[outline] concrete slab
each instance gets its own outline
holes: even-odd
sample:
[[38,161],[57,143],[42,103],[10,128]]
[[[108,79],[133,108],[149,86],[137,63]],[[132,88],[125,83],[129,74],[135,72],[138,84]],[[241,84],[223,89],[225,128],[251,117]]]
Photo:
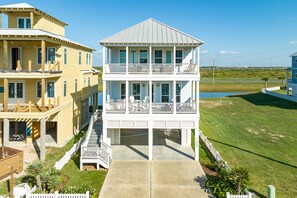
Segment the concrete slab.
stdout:
[[190,198],[198,197],[205,198],[211,196],[205,191],[204,187],[205,177],[202,169],[199,163],[192,160],[161,160],[149,161],[145,160],[139,161],[120,161],[114,160],[112,163],[102,188],[100,193],[99,198],[119,198],[123,197],[136,198],[146,198],[150,197],[157,198],[164,198],[168,197],[173,198]]

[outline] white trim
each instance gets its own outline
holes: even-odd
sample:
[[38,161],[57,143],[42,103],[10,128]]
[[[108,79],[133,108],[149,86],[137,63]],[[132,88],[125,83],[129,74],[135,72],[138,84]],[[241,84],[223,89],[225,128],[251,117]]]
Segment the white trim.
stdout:
[[[29,17],[17,17],[17,23],[16,21],[17,25],[17,28],[20,29],[31,29],[31,18]],[[24,19],[24,28],[20,28],[19,25],[19,19]],[[27,25],[26,20],[29,19],[30,21],[30,27],[25,26]]]
[[[8,90],[9,88],[9,83],[14,83],[14,98],[9,98],[9,93],[8,94],[8,104],[15,104],[19,99],[21,104],[24,103],[25,103],[25,97],[26,91],[25,93],[26,88],[25,81],[23,80],[9,80],[8,83]],[[22,93],[23,97],[21,98],[17,98],[17,83],[22,83],[23,85],[23,90],[22,88],[23,94]],[[9,92],[9,90],[7,91]]]

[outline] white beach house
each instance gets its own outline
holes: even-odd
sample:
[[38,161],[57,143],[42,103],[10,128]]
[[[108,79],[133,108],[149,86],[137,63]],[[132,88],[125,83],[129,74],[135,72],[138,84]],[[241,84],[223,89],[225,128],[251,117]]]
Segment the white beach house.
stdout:
[[102,115],[103,127],[103,142],[111,142],[111,145],[121,144],[121,139],[123,132],[128,130],[130,133],[147,133],[148,153],[148,159],[153,160],[153,138],[155,130],[178,130],[181,137],[179,144],[187,147],[191,146],[191,132],[193,128],[195,132],[195,160],[199,160],[199,82],[200,78],[199,71],[199,47],[204,43],[199,40],[191,36],[153,19],[149,19],[142,22],[102,40],[100,43],[103,47],[103,111]]

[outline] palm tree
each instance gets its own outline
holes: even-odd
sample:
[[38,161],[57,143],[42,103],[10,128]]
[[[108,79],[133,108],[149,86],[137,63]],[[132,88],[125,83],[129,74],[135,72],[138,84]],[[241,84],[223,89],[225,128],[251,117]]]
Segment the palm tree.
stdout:
[[236,168],[232,169],[230,175],[235,184],[237,194],[240,194],[242,189],[246,187],[249,182],[249,174],[248,170],[242,167],[234,167]]
[[26,172],[30,175],[34,176],[36,180],[38,188],[42,190],[42,185],[41,178],[40,176],[44,169],[43,162],[39,161],[40,160],[36,160],[34,161],[30,164],[28,166],[26,170]]
[[269,79],[268,77],[263,77],[261,80],[265,81],[265,89],[267,89],[267,83]]
[[279,80],[282,80],[282,87],[284,87],[284,79],[287,77],[283,76],[278,77]]

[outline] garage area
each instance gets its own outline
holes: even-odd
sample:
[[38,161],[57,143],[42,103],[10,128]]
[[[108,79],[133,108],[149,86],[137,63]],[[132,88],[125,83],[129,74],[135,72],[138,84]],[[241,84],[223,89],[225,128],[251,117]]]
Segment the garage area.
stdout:
[[[148,129],[112,129],[108,131],[108,136],[111,140],[113,153],[113,160],[148,160],[149,147],[148,144]],[[194,160],[194,154],[193,149],[188,145],[182,145],[182,134],[183,134],[181,129],[153,129],[153,160]]]

